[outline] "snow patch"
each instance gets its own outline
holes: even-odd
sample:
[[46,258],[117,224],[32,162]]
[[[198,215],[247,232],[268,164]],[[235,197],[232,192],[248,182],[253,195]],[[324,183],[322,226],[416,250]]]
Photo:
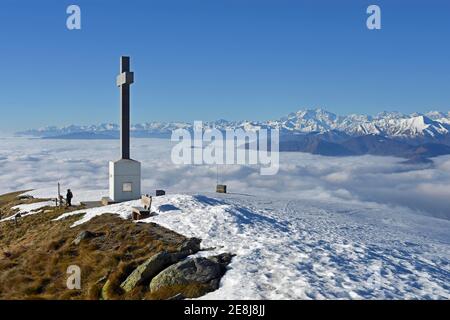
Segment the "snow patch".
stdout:
[[52,201],[42,201],[44,202],[39,202],[28,204],[23,204],[12,207],[13,210],[17,210],[19,211],[15,214],[9,217],[0,220],[0,222],[13,220],[17,214],[19,214],[23,217],[24,217],[35,214],[41,211],[41,209],[45,207],[53,206],[56,204]]

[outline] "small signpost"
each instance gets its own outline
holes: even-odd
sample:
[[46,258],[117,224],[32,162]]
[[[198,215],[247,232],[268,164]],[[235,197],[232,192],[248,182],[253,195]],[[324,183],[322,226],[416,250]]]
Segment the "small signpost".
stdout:
[[62,206],[62,197],[60,191],[60,184],[58,181],[58,198],[56,200],[56,204],[57,208],[58,206]]

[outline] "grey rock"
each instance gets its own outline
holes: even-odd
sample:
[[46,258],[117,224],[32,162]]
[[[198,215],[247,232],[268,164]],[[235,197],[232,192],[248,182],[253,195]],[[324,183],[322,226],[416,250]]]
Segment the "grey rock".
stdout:
[[219,264],[223,267],[225,267],[231,262],[233,255],[229,253],[223,253],[221,254],[216,256],[208,257],[208,259]]
[[202,240],[198,238],[193,237],[186,240],[178,247],[178,251],[183,252],[187,251],[188,252],[191,254],[193,254],[199,251],[200,251],[200,245]]
[[176,290],[181,294],[183,294],[183,288],[187,288],[194,285],[197,289],[197,296],[201,296],[211,291],[218,289],[220,280],[223,275],[226,271],[226,266],[231,260],[231,254],[224,254],[219,256],[207,258],[200,257],[181,261],[175,264],[170,266],[154,277],[150,283],[150,291],[154,294],[158,294],[158,291],[169,292]]
[[159,273],[163,270],[170,265],[179,261],[185,258],[189,255],[187,252],[171,253],[164,251],[154,255],[147,260],[136,268],[126,279],[121,285],[121,287],[124,291],[128,292],[132,290],[137,286],[149,280]]
[[80,244],[82,242],[80,241],[91,239],[96,237],[98,235],[94,233],[89,231],[83,231],[78,234],[78,235],[73,241],[72,243],[76,245]]

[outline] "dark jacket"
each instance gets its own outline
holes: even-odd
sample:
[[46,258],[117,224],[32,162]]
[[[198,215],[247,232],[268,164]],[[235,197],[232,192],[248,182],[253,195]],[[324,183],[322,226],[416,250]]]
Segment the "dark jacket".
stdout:
[[67,192],[66,198],[68,199],[72,199],[73,197],[73,196],[72,192],[68,191],[70,192]]

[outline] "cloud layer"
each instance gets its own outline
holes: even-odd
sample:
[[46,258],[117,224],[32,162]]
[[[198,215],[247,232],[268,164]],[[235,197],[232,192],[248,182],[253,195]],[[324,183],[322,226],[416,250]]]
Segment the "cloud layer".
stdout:
[[[244,166],[232,165],[219,167],[219,181],[228,185],[229,192],[248,194],[253,194],[301,199],[338,199],[342,201],[370,202],[405,207],[433,216],[450,219],[450,157],[446,156],[434,159],[435,165],[417,166],[401,164],[402,159],[369,156],[340,158],[334,158],[298,153],[281,153],[280,158],[280,170],[276,176],[261,176],[259,166]],[[117,159],[119,154],[118,142],[114,140],[48,140],[17,138],[2,138],[0,142],[0,193],[25,189],[56,187],[58,181],[62,183],[63,188],[70,187],[75,193],[79,190],[108,189],[108,161]],[[165,189],[169,192],[214,192],[216,181],[216,166],[196,165],[173,165],[170,158],[172,144],[169,140],[153,139],[133,139],[132,144],[132,157],[142,162],[143,192],[151,193],[156,189]]]

